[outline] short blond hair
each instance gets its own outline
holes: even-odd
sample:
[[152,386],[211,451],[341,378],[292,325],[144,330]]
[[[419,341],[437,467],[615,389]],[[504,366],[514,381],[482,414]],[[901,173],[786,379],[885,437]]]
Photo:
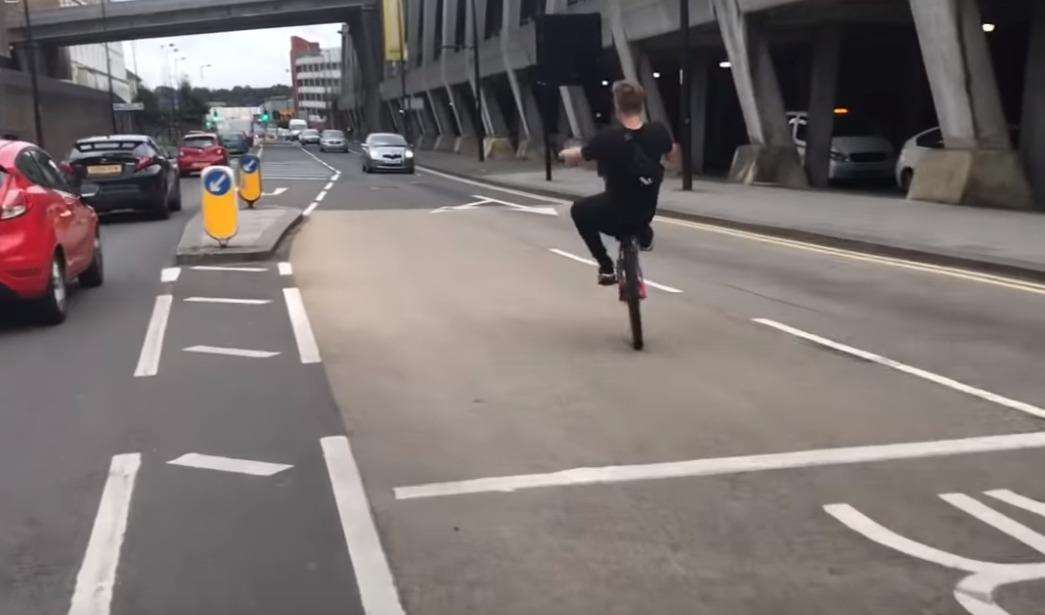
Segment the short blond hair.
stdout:
[[612,90],[615,107],[619,113],[630,115],[637,115],[643,113],[646,96],[646,90],[640,85],[630,81],[622,80],[614,83]]

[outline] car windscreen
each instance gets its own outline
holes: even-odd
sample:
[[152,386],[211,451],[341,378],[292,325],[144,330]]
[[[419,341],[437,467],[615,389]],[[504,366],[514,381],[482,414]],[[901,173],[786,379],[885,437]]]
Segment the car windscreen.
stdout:
[[319,134],[317,130],[311,129],[306,129],[301,132],[302,137],[303,136],[312,136],[317,135]]
[[407,145],[406,141],[401,135],[373,135],[368,139],[370,146],[400,146],[404,147]]
[[322,134],[323,138],[335,139],[339,139],[344,137],[344,133],[339,130],[325,130]]
[[93,142],[81,142],[76,144],[69,154],[69,160],[74,161],[89,158],[110,157],[124,155],[131,157],[137,157],[149,155],[146,150],[151,149],[145,142],[137,141],[97,141]]
[[215,139],[212,137],[189,137],[184,139],[183,144],[184,147],[191,148],[204,149],[215,145]]
[[881,133],[878,129],[864,119],[857,116],[847,115],[836,115],[834,119],[833,132],[833,136],[876,136]]

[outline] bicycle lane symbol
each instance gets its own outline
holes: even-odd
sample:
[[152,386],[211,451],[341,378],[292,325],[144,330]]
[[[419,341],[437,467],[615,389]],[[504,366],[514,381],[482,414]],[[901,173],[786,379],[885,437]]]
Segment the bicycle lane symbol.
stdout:
[[[984,561],[963,557],[910,539],[883,526],[848,504],[837,503],[823,506],[824,511],[865,538],[904,554],[948,568],[970,573],[959,581],[952,593],[957,601],[970,615],[1014,615],[999,606],[994,597],[996,590],[1005,585],[1045,579],[1045,562],[1012,564]],[[941,499],[1045,555],[1045,537],[1037,532],[975,499],[962,493],[938,494]],[[983,492],[990,497],[1045,517],[1045,504],[1009,490],[1000,489]]]

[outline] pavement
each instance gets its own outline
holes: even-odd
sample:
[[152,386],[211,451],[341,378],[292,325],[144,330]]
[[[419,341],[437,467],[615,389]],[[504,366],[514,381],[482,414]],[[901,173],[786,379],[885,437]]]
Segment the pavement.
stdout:
[[110,218],[103,229],[109,278],[101,288],[72,292],[70,318],[60,327],[42,328],[13,317],[0,319],[0,391],[0,613],[60,615],[359,613],[399,615],[644,613],[1030,615],[1045,601],[1045,464],[1044,286],[1025,280],[865,254],[678,218],[658,218],[656,250],[641,256],[651,295],[642,305],[647,347],[636,353],[628,344],[627,315],[614,290],[599,287],[563,203],[536,194],[420,171],[415,175],[364,175],[357,154],[324,154],[286,145],[264,149],[267,205],[303,209],[303,221],[268,260],[176,267],[176,246],[198,204],[198,179],[184,179],[185,211],[165,222]]
[[204,229],[202,210],[193,216],[188,222],[176,250],[176,263],[181,264],[194,264],[210,262],[229,262],[267,259],[271,257],[284,237],[302,218],[302,209],[295,208],[260,206],[256,208],[241,208],[238,215],[238,232],[224,247],[208,236]]
[[[889,192],[878,194],[848,190],[796,190],[767,186],[746,186],[713,179],[694,179],[692,193],[681,191],[681,178],[667,178],[660,199],[660,214],[730,225],[733,227],[924,260],[1040,278],[1045,277],[1045,214],[958,206],[908,200]],[[569,199],[601,192],[602,180],[591,169],[555,167],[552,182],[545,181],[543,161],[498,161],[481,164],[470,157],[444,152],[421,152],[418,163],[436,170],[471,177],[510,188],[518,188]]]

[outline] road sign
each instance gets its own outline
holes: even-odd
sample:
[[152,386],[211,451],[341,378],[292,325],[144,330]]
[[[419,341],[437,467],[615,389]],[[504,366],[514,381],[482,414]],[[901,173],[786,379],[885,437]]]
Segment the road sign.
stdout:
[[140,102],[134,102],[132,103],[113,103],[113,111],[144,111],[144,104]]
[[247,154],[242,156],[239,163],[240,177],[240,186],[239,193],[241,198],[251,207],[262,197],[262,184],[261,161],[257,156]]
[[236,235],[238,228],[238,204],[236,196],[234,175],[231,168],[224,166],[211,166],[204,169],[201,174],[203,223],[204,229],[208,236],[214,239],[223,247],[227,246],[229,240]]

